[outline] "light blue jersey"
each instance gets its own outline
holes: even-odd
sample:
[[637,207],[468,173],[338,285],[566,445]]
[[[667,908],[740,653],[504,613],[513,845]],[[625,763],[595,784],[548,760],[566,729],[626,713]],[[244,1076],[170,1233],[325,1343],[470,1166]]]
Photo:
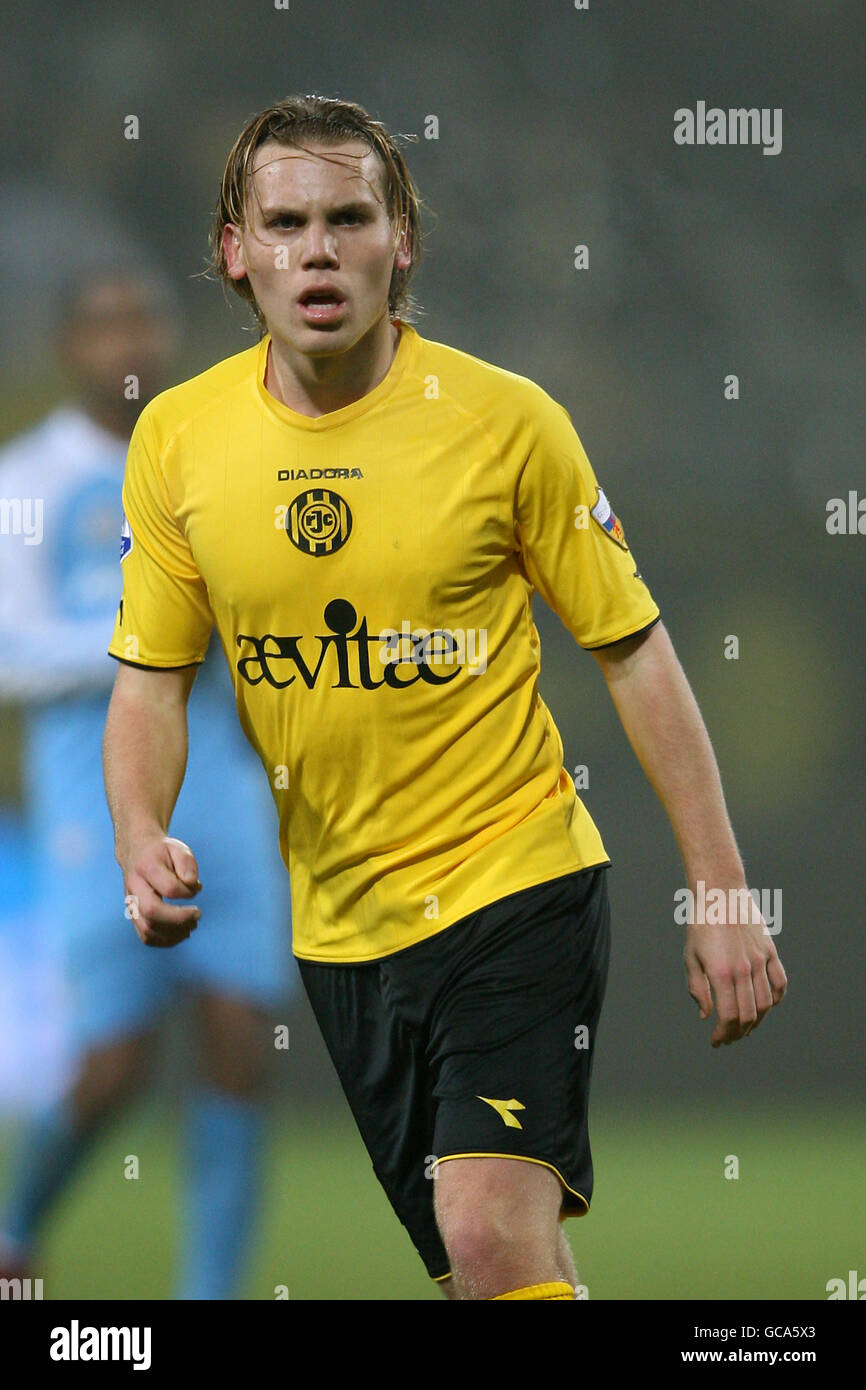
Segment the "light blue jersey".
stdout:
[[262,768],[240,731],[225,658],[218,644],[213,644],[189,701],[189,757],[184,785],[171,823],[171,833],[190,845],[200,867],[202,920],[191,938],[170,951],[144,948],[125,914],[122,876],[113,856],[113,834],[102,780],[101,741],[116,664],[106,653],[120,594],[121,485],[127,448],[78,409],[65,406],[0,452],[0,697],[20,701],[26,710],[25,793],[37,873],[36,898],[62,950],[72,993],[72,1026],[76,1041],[88,1047],[147,1024],[182,983],[266,1004],[280,1000],[294,984],[288,880],[278,852],[277,815]]

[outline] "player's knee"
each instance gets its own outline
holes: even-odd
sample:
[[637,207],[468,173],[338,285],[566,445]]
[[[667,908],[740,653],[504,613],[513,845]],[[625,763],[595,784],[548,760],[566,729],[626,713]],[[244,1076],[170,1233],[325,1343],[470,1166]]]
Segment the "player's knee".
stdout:
[[80,1118],[85,1122],[96,1122],[136,1099],[147,1086],[150,1076],[149,1059],[145,1047],[126,1044],[92,1053],[88,1058],[76,1088],[76,1101]]
[[264,1089],[264,1078],[261,1070],[230,1065],[210,1068],[208,1078],[212,1084],[236,1099],[251,1100],[260,1100]]
[[489,1209],[470,1209],[454,1212],[443,1224],[442,1234],[452,1269],[457,1275],[462,1285],[478,1285],[496,1276],[500,1270],[504,1274],[520,1262],[526,1242],[507,1220],[503,1212],[494,1207]]
[[215,996],[207,996],[201,1000],[204,1030],[204,1058],[208,1079],[225,1091],[240,1098],[255,1099],[260,1098],[267,1079],[269,1066],[274,1050],[269,1017],[265,1012],[243,1002]]
[[216,1046],[207,1048],[206,1067],[209,1080],[221,1089],[238,1098],[255,1099],[260,1097],[266,1082],[268,1055],[263,1041],[254,1042],[245,1038],[234,1047]]

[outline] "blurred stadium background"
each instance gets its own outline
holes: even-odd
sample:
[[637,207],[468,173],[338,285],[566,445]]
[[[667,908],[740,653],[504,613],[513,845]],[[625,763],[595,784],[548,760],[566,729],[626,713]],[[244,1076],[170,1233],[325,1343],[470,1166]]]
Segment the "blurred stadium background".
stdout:
[[[406,152],[429,208],[427,253],[413,290],[424,307],[418,331],[535,379],[569,410],[673,636],[713,737],[750,885],[783,890],[783,928],[776,940],[791,983],[788,1000],[751,1040],[715,1053],[684,986],[673,898],[683,872],[665,817],[626,744],[596,668],[542,605],[543,694],[563,733],[566,767],[588,766],[587,802],[613,859],[614,953],[592,1104],[597,1183],[593,1213],[570,1230],[590,1298],[824,1298],[827,1279],[866,1268],[864,1232],[863,991],[865,537],[827,535],[826,502],[866,485],[863,456],[866,279],[863,18],[856,0],[594,5],[578,12],[569,1],[294,0],[286,11],[265,0],[128,6],[34,2],[5,16],[0,86],[0,283],[6,328],[0,343],[0,442],[37,419],[63,392],[52,358],[52,299],[71,269],[102,251],[133,247],[168,271],[184,304],[184,376],[255,341],[243,308],[201,276],[208,224],[226,154],[247,114],[292,91],[355,98],[397,131],[419,136]],[[305,1004],[297,1003],[274,1097],[267,1210],[246,1294],[262,1299],[284,1284],[293,1298],[438,1298],[372,1176]],[[177,1057],[188,1049],[182,1016],[172,1021],[159,1093],[116,1128],[64,1201],[45,1243],[44,1273],[50,1297],[168,1297],[177,1230],[172,1108],[183,1102]],[[18,711],[0,708],[0,1169],[18,1119],[64,1077],[62,998],[28,912],[30,846],[21,838]],[[783,149],[677,147],[672,113],[701,99],[711,105],[783,108]],[[148,1151],[148,1177],[120,1183],[114,1154]],[[740,400],[724,400],[725,374],[740,376]],[[590,269],[573,268],[576,244],[589,245]],[[739,660],[724,659],[726,635],[739,636]],[[726,1155],[739,1157],[740,1178],[724,1179]],[[123,138],[127,115],[139,117],[139,140]],[[423,138],[429,114],[439,117],[439,139]]]

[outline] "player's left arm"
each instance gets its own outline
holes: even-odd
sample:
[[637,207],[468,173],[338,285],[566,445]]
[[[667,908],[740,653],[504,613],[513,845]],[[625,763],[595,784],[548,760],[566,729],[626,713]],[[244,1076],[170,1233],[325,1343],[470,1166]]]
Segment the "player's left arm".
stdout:
[[[681,851],[691,892],[701,880],[708,895],[711,889],[723,889],[726,901],[744,902],[745,874],[726,808],[717,762],[701,714],[665,627],[659,621],[645,634],[593,651],[630,744],[665,809]],[[714,999],[718,1018],[711,1040],[714,1048],[746,1036],[784,996],[788,981],[772,939],[755,905],[748,922],[717,925],[690,924],[686,929],[685,962],[689,991],[699,1006],[702,1019],[710,1016]],[[734,900],[728,896],[733,888],[740,895]]]

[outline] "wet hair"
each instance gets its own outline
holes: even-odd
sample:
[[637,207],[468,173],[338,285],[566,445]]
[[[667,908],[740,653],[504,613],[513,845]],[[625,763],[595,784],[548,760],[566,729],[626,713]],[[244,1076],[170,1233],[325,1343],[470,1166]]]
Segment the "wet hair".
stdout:
[[247,226],[247,200],[252,184],[252,172],[256,151],[268,141],[305,150],[310,144],[336,146],[352,141],[364,142],[379,159],[386,212],[395,231],[408,235],[412,262],[405,270],[394,266],[388,299],[389,316],[411,321],[420,307],[408,292],[408,285],[420,259],[422,247],[421,208],[422,202],[397,142],[411,137],[393,137],[384,125],[356,103],[313,95],[293,96],[276,103],[248,119],[229,154],[211,227],[209,268],[217,277],[250,304],[261,328],[266,327],[247,275],[239,280],[229,278],[221,234],[228,223],[241,227]]

